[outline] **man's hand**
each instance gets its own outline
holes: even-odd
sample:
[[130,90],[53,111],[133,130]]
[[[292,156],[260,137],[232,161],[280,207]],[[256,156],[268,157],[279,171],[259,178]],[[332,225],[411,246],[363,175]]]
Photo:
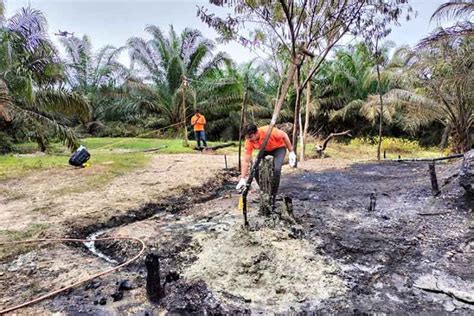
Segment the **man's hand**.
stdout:
[[295,167],[296,165],[297,158],[295,153],[292,150],[289,154],[289,164],[291,167]]
[[247,182],[248,181],[244,178],[241,178],[239,182],[236,187],[236,190],[241,190],[246,186]]

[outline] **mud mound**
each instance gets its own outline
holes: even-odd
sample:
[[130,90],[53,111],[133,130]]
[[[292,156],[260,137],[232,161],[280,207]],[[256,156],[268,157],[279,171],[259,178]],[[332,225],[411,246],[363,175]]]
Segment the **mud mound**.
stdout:
[[337,268],[335,263],[315,254],[315,243],[310,244],[308,240],[290,238],[288,232],[283,229],[262,228],[257,231],[249,232],[237,227],[225,234],[209,235],[198,235],[194,237],[195,248],[201,249],[197,261],[185,270],[183,274],[189,280],[203,280],[223,302],[236,303],[236,298],[250,305],[255,310],[265,307],[271,307],[273,311],[286,311],[290,308],[300,309],[297,304],[310,301],[316,302],[343,294],[346,290],[343,282],[336,274]]

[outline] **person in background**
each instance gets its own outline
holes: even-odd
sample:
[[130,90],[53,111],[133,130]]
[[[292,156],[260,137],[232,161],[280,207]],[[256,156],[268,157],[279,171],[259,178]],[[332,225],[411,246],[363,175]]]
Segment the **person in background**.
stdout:
[[[296,165],[296,155],[293,150],[293,147],[287,134],[283,131],[276,128],[273,128],[268,142],[265,148],[264,157],[270,155],[274,157],[274,184],[272,195],[274,200],[278,191],[282,167],[287,149],[289,152],[289,163],[292,168]],[[259,128],[254,124],[249,124],[244,128],[243,133],[246,139],[245,144],[245,153],[242,165],[240,180],[236,188],[238,190],[243,189],[247,183],[247,178],[249,170],[249,167],[252,156],[253,150],[256,149],[260,150],[269,126],[264,126]],[[255,176],[258,183],[258,171]]]
[[204,147],[207,147],[205,131],[206,120],[205,116],[201,114],[199,109],[196,109],[194,114],[191,119],[191,123],[194,129],[195,138],[197,143],[197,147],[201,149],[201,139]]

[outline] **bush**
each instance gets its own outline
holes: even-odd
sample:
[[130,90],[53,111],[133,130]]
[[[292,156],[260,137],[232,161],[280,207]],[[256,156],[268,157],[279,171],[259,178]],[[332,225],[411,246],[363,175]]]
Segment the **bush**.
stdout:
[[[382,139],[382,144],[381,149],[382,151],[386,150],[388,152],[406,153],[410,153],[423,150],[417,141],[401,138],[386,137]],[[374,137],[357,138],[350,140],[350,145],[355,146],[373,145],[377,145],[378,141],[378,137],[374,136]]]
[[3,132],[0,132],[0,154],[5,154],[13,151],[14,149],[13,138],[9,135]]

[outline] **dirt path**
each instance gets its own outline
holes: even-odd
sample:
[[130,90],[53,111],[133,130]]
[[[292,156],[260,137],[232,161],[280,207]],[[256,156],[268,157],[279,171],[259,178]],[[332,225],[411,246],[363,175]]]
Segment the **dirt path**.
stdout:
[[[149,202],[158,202],[165,197],[175,194],[179,195],[183,188],[204,184],[214,177],[215,173],[224,168],[224,157],[219,155],[178,154],[176,155],[155,155],[147,167],[114,177],[109,183],[102,184],[97,179],[100,175],[100,166],[94,166],[84,169],[70,169],[59,171],[46,171],[37,173],[24,177],[0,182],[0,231],[5,230],[19,231],[26,230],[33,225],[41,225],[47,229],[49,235],[61,236],[67,228],[63,226],[73,223],[77,226],[86,226],[92,223],[104,221],[112,216],[118,216],[131,209],[136,208]],[[236,156],[228,157],[229,166],[235,166],[237,162]],[[90,183],[93,178],[95,183]]]

